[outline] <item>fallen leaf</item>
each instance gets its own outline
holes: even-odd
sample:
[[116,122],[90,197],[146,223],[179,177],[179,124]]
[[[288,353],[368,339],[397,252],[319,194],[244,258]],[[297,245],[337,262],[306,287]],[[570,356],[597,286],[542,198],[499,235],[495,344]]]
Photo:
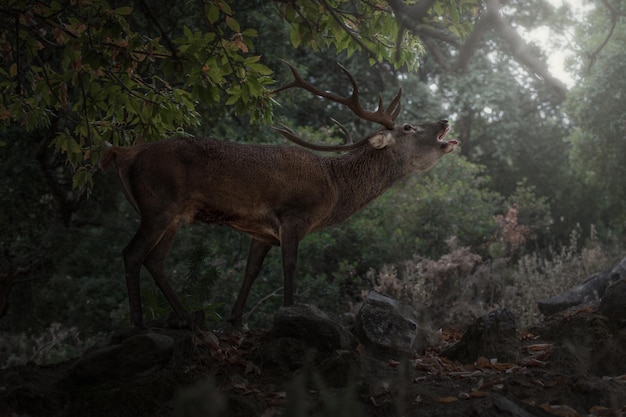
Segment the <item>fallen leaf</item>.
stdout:
[[244,373],[244,375],[246,375],[250,373],[253,373],[257,375],[261,375],[261,372],[259,367],[257,366],[252,362],[247,362],[246,365]]
[[398,368],[400,364],[400,362],[395,360],[389,360],[388,363],[389,366],[393,368]]
[[530,358],[521,362],[522,367],[523,366],[530,367],[543,367],[547,366],[547,362],[532,358]]
[[570,407],[566,405],[551,405],[547,403],[540,404],[540,408],[549,413],[555,415],[562,417],[581,417],[577,411]]
[[210,347],[211,347],[215,349],[219,348],[219,346],[220,342],[218,338],[213,332],[209,331],[205,331],[203,332],[204,340]]
[[614,409],[606,408],[608,407],[603,406],[595,405],[597,406],[592,406],[589,410],[589,414],[595,416],[614,416],[618,415]]
[[451,403],[455,402],[459,400],[459,398],[452,396],[448,396],[444,397],[440,397],[436,399],[437,402],[442,403]]
[[490,360],[484,357],[478,357],[476,361],[475,362],[475,366],[479,368],[482,368],[490,366],[491,365]]
[[536,352],[537,351],[542,351],[550,349],[550,350],[553,349],[553,344],[549,343],[542,343],[538,344],[534,344],[526,346],[527,350],[532,352],[532,351]]

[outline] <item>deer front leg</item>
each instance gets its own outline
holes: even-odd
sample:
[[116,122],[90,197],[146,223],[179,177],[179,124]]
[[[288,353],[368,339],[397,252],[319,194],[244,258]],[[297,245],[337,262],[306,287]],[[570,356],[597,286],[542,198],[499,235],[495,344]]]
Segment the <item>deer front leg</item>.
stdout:
[[259,274],[264,260],[271,247],[271,245],[266,244],[254,239],[251,240],[251,241],[243,282],[237,299],[232,310],[228,321],[235,327],[241,327],[242,323],[242,316],[246,301],[253,283]]

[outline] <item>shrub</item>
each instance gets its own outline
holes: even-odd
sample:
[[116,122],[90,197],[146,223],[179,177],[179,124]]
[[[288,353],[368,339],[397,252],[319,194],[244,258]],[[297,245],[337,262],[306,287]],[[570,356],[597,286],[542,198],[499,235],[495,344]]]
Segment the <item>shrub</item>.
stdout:
[[386,265],[377,271],[371,270],[367,275],[373,289],[411,303],[418,311],[426,311],[437,326],[465,327],[475,319],[491,310],[506,307],[516,315],[519,327],[527,327],[538,322],[542,318],[536,306],[539,301],[566,290],[578,284],[593,273],[612,267],[616,259],[611,252],[602,247],[593,229],[591,233],[592,238],[584,245],[580,242],[580,230],[576,229],[571,233],[569,242],[557,250],[552,250],[546,256],[540,251],[527,254],[516,260],[510,257],[484,260],[467,247],[459,247],[453,239],[449,240],[449,253],[435,260],[424,257],[415,257],[411,260],[392,265]]

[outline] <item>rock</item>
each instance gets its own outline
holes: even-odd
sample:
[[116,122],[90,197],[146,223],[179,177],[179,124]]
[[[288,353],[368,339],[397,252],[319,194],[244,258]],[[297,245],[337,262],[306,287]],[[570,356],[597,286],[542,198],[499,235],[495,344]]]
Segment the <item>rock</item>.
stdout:
[[442,356],[465,363],[473,363],[479,357],[484,357],[490,359],[496,358],[502,362],[513,362],[518,359],[520,352],[521,344],[517,337],[515,318],[512,312],[506,309],[500,309],[492,312],[477,319],[467,330],[459,342],[450,348],[442,352]]
[[290,306],[281,308],[274,317],[271,333],[274,338],[286,337],[303,340],[309,345],[321,351],[329,352],[342,349],[347,350],[353,349],[356,345],[354,338],[348,331],[339,324],[329,318],[320,310],[315,306],[303,304]]
[[513,398],[510,399],[504,396],[496,394],[492,394],[488,406],[479,410],[474,411],[471,415],[471,417],[548,417],[555,416],[539,408],[528,405]]
[[626,334],[622,331],[612,331],[607,318],[593,312],[583,311],[573,315],[558,318],[543,332],[547,339],[555,342],[555,347],[550,359],[555,363],[569,365],[568,372],[578,375],[613,376],[626,374],[626,363],[624,359],[626,355]]
[[549,298],[538,302],[539,309],[544,315],[548,316],[564,310],[602,297],[610,284],[621,279],[626,279],[626,257],[611,270],[594,274],[584,280],[581,284]]
[[620,329],[626,327],[626,279],[621,279],[609,285],[601,301],[598,311],[609,320],[608,325],[613,329]]
[[422,351],[433,344],[434,334],[431,330],[420,325],[416,312],[412,307],[395,299],[371,290],[357,315],[356,330],[357,336],[370,355],[378,354],[382,355],[391,354],[411,355],[418,351]]
[[131,336],[121,343],[94,350],[87,353],[75,362],[64,379],[68,382],[78,384],[97,384],[109,380],[128,379],[140,374],[144,374],[161,367],[169,361],[173,353],[174,341],[171,337],[152,333]]
[[333,352],[341,350],[353,350],[356,345],[354,338],[345,328],[333,321],[324,313],[315,306],[303,304],[299,304],[282,308],[275,314],[269,339],[262,345],[258,352],[259,358],[263,365],[279,369],[283,371],[293,371],[302,368],[307,365],[318,363],[326,358]]

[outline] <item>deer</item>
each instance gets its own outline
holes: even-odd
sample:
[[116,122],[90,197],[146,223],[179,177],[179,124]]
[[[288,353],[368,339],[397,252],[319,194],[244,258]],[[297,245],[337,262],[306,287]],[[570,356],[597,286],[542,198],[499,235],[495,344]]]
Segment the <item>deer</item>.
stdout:
[[379,130],[358,140],[336,145],[323,145],[308,142],[286,126],[274,127],[277,132],[298,146],[280,145],[246,144],[213,138],[179,137],[127,147],[111,146],[103,154],[99,163],[102,170],[114,163],[123,193],[140,217],[140,227],[122,252],[132,326],[144,328],[139,279],[141,266],[146,268],[182,324],[194,325],[192,317],[167,281],[164,265],[175,235],[181,223],[201,222],[228,226],[251,237],[241,288],[227,322],[240,328],[247,298],[254,282],[259,275],[264,259],[271,248],[277,246],[281,250],[283,275],[283,306],[294,305],[294,279],[296,271],[299,243],[307,234],[341,223],[383,193],[399,180],[415,172],[429,170],[445,155],[454,150],[457,140],[445,140],[451,125],[446,119],[426,124],[395,124],[400,111],[401,88],[385,110],[380,95],[377,110],[365,110],[360,103],[358,83],[350,72],[340,65],[352,85],[352,94],[345,96],[326,91],[304,80],[294,66],[286,62],[293,76],[293,81],[275,90],[273,94],[292,88],[302,89],[316,96],[347,107],[359,118],[382,126]]

